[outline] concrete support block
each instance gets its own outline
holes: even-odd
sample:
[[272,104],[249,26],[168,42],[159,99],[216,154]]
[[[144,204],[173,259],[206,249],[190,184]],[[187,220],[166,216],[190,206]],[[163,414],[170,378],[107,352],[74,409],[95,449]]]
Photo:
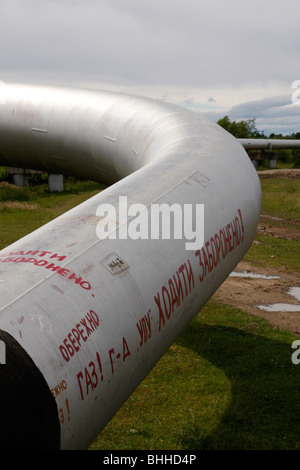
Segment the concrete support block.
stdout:
[[28,184],[28,175],[24,173],[16,173],[12,175],[13,183],[14,184],[17,186],[27,186]]
[[61,174],[49,174],[48,177],[48,187],[50,191],[63,191],[63,175]]
[[253,164],[254,168],[258,168],[259,162],[261,159],[261,152],[259,151],[255,151],[257,152],[253,152],[250,154],[250,158]]
[[272,169],[276,169],[276,164],[278,156],[278,153],[276,152],[270,152],[268,153],[269,161],[269,168]]

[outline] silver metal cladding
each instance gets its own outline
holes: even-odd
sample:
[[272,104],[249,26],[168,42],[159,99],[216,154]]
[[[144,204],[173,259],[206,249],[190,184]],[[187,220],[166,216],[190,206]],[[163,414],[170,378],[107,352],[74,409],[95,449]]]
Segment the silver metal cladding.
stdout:
[[[5,84],[5,98],[0,105],[0,164],[50,172],[76,175],[111,184],[107,189],[6,248],[0,251],[0,330],[15,343],[14,356],[29,358],[33,375],[39,375],[34,389],[27,396],[27,420],[40,427],[43,417],[34,412],[39,389],[43,387],[43,396],[51,405],[51,434],[42,433],[42,440],[29,439],[28,447],[75,449],[87,448],[92,441],[234,268],[250,247],[256,232],[261,200],[260,181],[242,145],[219,126],[198,114],[158,101],[108,92]],[[117,208],[120,196],[126,196],[127,205],[139,204],[150,211],[152,204],[204,206],[203,241],[188,251],[183,238],[120,237],[99,239],[96,228],[104,217],[96,214],[99,205],[108,204]],[[0,366],[0,407],[5,410],[10,383],[5,377],[5,364]],[[24,377],[11,369],[16,390],[26,385]],[[5,419],[13,421],[18,432],[19,413],[12,406]],[[112,225],[120,230],[119,213],[117,209]],[[127,222],[137,220],[138,214],[129,215]],[[11,438],[11,449],[16,445],[16,439]],[[9,362],[9,347],[5,352]]]

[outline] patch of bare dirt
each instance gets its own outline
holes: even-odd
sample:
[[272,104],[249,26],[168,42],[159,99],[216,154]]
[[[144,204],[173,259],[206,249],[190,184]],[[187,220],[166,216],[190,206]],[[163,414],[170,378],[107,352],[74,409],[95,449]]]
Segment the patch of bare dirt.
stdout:
[[296,179],[300,178],[300,169],[270,169],[272,170],[267,170],[259,171],[257,172],[260,178],[268,178],[272,177],[273,178],[292,179]]
[[28,203],[24,202],[13,201],[9,202],[0,202],[0,209],[3,208],[19,209],[24,210],[35,210],[39,208],[39,205],[37,204]]
[[[283,303],[299,305],[299,301],[288,293],[289,288],[294,287],[300,287],[300,272],[288,272],[282,267],[281,269],[259,268],[242,261],[238,265],[234,271],[241,273],[246,272],[268,276],[278,276],[278,279],[272,279],[245,277],[234,277],[230,276],[220,287],[215,294],[214,298],[227,304],[241,309],[252,314],[265,318],[272,326],[281,328],[290,331],[296,335],[300,335],[300,312],[284,311],[273,311],[269,312],[258,308],[259,305],[267,305],[277,303]],[[286,219],[281,219],[265,214],[261,214],[258,226],[258,232],[273,237],[277,237],[291,239],[300,239],[300,220],[296,220],[290,221]],[[289,169],[285,170],[269,170],[258,172],[260,177],[272,177],[290,179],[300,178],[300,169]],[[255,240],[254,243],[260,243]]]
[[244,277],[228,277],[215,294],[214,298],[227,304],[241,309],[247,312],[267,319],[272,326],[291,331],[293,334],[300,335],[300,312],[288,312],[282,311],[270,312],[259,309],[257,305],[267,305],[277,303],[285,303],[299,305],[300,303],[287,292],[290,287],[300,287],[300,274],[296,273],[288,273],[283,269],[279,271],[270,269],[254,267],[245,262],[240,262],[234,271],[243,273],[244,271],[257,274],[262,274],[266,276],[279,276],[279,279],[271,279]]
[[257,231],[260,234],[266,235],[277,238],[294,239],[300,239],[300,221],[296,220],[281,219],[281,218],[271,216],[267,214],[261,214],[259,220]]

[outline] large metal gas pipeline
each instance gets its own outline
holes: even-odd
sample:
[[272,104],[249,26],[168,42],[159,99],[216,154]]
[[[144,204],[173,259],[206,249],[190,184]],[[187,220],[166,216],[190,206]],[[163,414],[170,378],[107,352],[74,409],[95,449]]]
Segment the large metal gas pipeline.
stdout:
[[[82,177],[108,183],[107,189],[4,249],[0,253],[0,341],[5,345],[6,363],[0,366],[1,448],[48,449],[85,449],[99,433],[247,252],[255,236],[261,203],[260,181],[254,168],[241,143],[216,124],[198,114],[164,102],[110,92],[5,84],[5,96],[0,105],[0,164]],[[162,236],[151,216],[153,207],[160,208],[161,216],[173,221],[176,230],[183,227],[182,236]],[[17,445],[17,436],[23,436]]]

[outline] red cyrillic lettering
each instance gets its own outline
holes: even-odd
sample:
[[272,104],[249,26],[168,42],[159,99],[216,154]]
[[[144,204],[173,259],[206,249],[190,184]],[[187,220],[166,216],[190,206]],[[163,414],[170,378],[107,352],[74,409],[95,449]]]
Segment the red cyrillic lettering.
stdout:
[[98,377],[97,377],[95,365],[93,361],[92,361],[89,363],[89,367],[92,368],[91,378],[95,377],[95,381],[93,382],[92,380],[92,390],[93,390],[97,387],[98,381]]
[[[164,285],[162,288],[162,295],[164,303],[165,311],[167,318],[169,319],[171,315],[171,302],[169,293],[166,287]],[[165,291],[168,297],[168,301],[169,305],[167,306],[169,307],[167,310],[167,307],[165,299]]]
[[81,345],[80,340],[81,336],[79,332],[76,328],[73,328],[72,330],[72,334],[73,334],[78,344],[79,344],[79,349]]
[[227,254],[227,241],[225,233],[225,229],[223,227],[221,230],[220,228],[219,234],[221,243],[222,255],[222,256],[224,260]]
[[178,300],[175,289],[172,279],[170,278],[168,281],[169,286],[171,294],[171,304],[172,314],[174,311],[174,305],[178,306]]
[[[60,261],[63,261],[66,257],[64,254],[63,256],[56,254],[52,254],[54,255],[50,256],[50,259],[55,258],[56,258]],[[49,252],[44,252],[47,253],[51,253]]]
[[86,314],[87,322],[88,320],[90,327],[91,325],[92,331],[97,328],[97,324],[94,319],[92,315],[91,314],[91,310],[90,312]]
[[72,345],[76,352],[80,351],[79,350],[78,346],[76,345],[76,341],[73,336],[71,332],[70,334],[69,332],[68,337]]
[[[188,281],[189,287],[189,292],[191,292],[193,286],[194,289],[194,278],[191,264],[189,260],[188,259],[189,271],[188,269],[185,262],[185,269],[186,267]],[[193,285],[191,288],[191,283],[193,283]]]
[[112,373],[114,373],[114,368],[113,363],[112,354],[114,354],[114,348],[113,348],[109,350],[109,354],[110,358],[111,366]]
[[76,273],[72,273],[69,277],[70,280],[75,279],[75,283],[78,284],[80,284],[81,280],[82,282],[82,277],[78,277],[78,279],[75,274]]
[[194,253],[196,254],[194,255],[199,257],[199,262],[200,266],[202,269],[202,276],[200,273],[199,277],[201,283],[202,282],[204,277],[204,273],[205,271],[203,263],[202,264],[201,254],[200,250],[198,250]]
[[99,318],[96,312],[92,310],[89,311],[89,312],[92,317],[94,322],[97,328],[99,325]]
[[80,286],[85,289],[88,290],[92,289],[91,288],[91,286],[89,282],[87,281],[82,281],[81,283],[80,281]]
[[162,309],[161,304],[159,293],[157,293],[157,297],[155,296],[154,295],[154,299],[158,307],[159,311],[159,332],[161,329],[161,325],[164,326],[165,324],[165,320]]
[[51,269],[52,271],[56,271],[62,268],[60,266],[56,266],[52,263],[49,263],[51,264],[47,264],[49,265],[44,267],[47,269]]
[[34,262],[34,265],[37,266],[45,266],[49,263],[48,262],[47,260],[42,260]]
[[126,340],[123,336],[123,362],[125,361],[126,357],[130,356],[130,353],[128,345]]
[[204,248],[202,248],[202,253],[204,261],[205,273],[205,277],[207,273],[206,271],[206,267],[209,273],[209,264],[208,259],[205,252]]
[[205,244],[207,255],[208,253],[208,268],[209,272],[211,272],[213,268],[213,257],[209,250],[210,243],[208,240]]
[[85,372],[86,386],[86,392],[88,396],[89,391],[89,387],[90,385],[93,391],[93,386],[91,378],[89,373],[87,369],[88,368],[85,368]]
[[47,255],[45,254],[49,254],[52,252],[45,251],[41,251],[39,255],[37,255],[41,257]]
[[[183,302],[183,291],[181,282],[180,277],[178,272],[175,274],[177,274],[178,284],[175,277],[175,275],[173,275],[174,282],[176,287],[177,294],[177,298],[178,304],[179,306],[182,299]],[[181,293],[181,301],[180,299],[180,292]]]
[[[210,239],[210,243],[212,248],[213,258],[215,268],[216,267],[219,261],[218,260],[218,254],[215,240],[212,236]],[[213,247],[214,244],[214,249]]]
[[75,325],[81,336],[84,342],[86,342],[87,338],[88,339],[85,335],[84,337],[84,331],[80,323],[78,323]]
[[244,226],[243,221],[242,214],[240,209],[238,209],[238,212],[240,219],[242,231],[242,240],[243,242],[244,232]]
[[68,352],[71,358],[74,354],[74,350],[72,346],[67,342],[67,338],[65,338],[63,342],[65,346],[66,347]]
[[89,328],[86,322],[86,319],[84,318],[80,320],[80,322],[86,329],[86,331],[88,335],[89,337],[90,335],[93,330],[90,329],[92,328]]
[[60,344],[59,349],[62,355],[66,362],[69,362],[70,358],[66,348],[62,345],[61,346]]
[[187,286],[184,274],[184,270],[185,266],[182,264],[178,270],[182,275],[184,280],[186,295],[187,295]]
[[83,375],[81,371],[77,374],[77,378],[80,390],[81,396],[82,401],[84,399],[83,394],[82,388],[81,385],[80,378],[83,379]]
[[151,336],[151,324],[149,311],[148,310],[147,315],[145,318],[146,318],[146,322],[148,327],[149,335],[149,339]]
[[140,336],[141,340],[140,338],[140,344],[138,345],[142,346],[143,342],[143,335],[142,326],[141,322],[137,323],[136,324],[137,328],[139,332]]
[[56,272],[62,276],[66,276],[65,275],[70,273],[70,272],[69,270],[64,268],[61,268]]
[[231,224],[227,224],[226,228],[228,244],[229,248],[229,252],[231,252],[233,250],[232,237],[230,232],[231,226]]

